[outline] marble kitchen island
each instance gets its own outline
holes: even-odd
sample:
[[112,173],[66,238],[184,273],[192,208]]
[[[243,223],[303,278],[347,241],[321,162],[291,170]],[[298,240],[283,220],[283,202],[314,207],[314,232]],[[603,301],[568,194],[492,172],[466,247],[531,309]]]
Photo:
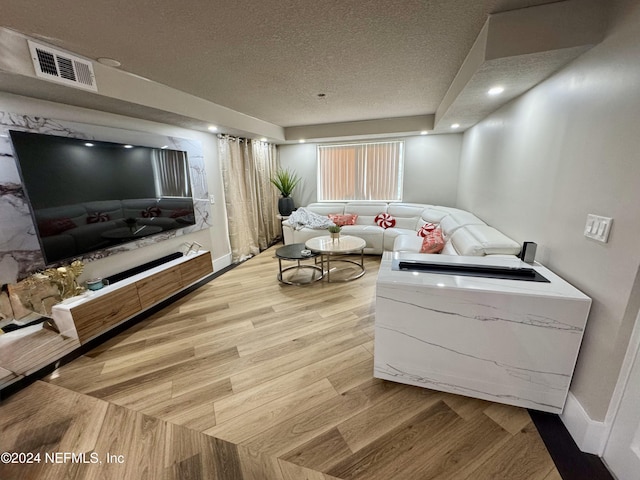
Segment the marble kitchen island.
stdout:
[[[553,413],[562,413],[591,303],[591,299],[543,266],[526,264],[514,257],[465,257],[384,252],[377,281],[376,298],[374,377]],[[456,268],[484,266],[497,267],[499,271],[509,273],[523,268],[543,281],[531,281],[463,275],[446,271],[449,264]],[[427,272],[411,267],[411,263],[426,261],[440,269],[445,268],[445,273]],[[404,267],[409,264],[409,270],[399,270],[400,262]]]

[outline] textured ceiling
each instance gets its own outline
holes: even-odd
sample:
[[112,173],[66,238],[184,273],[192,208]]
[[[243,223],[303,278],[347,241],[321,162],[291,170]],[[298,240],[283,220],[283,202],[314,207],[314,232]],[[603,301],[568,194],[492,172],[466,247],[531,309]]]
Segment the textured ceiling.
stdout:
[[[111,57],[122,62],[121,69],[211,101],[215,103],[280,126],[293,126],[433,114],[436,110],[487,18],[487,14],[555,2],[547,0],[266,0],[225,2],[206,0],[119,0],[101,1],[57,0],[55,4],[34,0],[23,0],[19,2],[3,2],[0,24],[88,58]],[[317,93],[327,94],[319,99]]]

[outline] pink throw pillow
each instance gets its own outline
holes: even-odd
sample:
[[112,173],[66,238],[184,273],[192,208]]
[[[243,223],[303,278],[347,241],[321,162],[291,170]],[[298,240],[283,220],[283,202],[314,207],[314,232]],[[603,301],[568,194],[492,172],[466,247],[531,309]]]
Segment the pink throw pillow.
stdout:
[[354,225],[358,217],[358,214],[328,214],[328,218],[336,224],[337,226]]
[[374,220],[377,225],[385,229],[394,227],[396,223],[396,221],[394,217],[387,213],[381,213],[376,216]]
[[442,236],[442,232],[440,228],[437,228],[424,236],[420,253],[425,253],[434,254],[439,253],[443,250],[444,246],[444,240]]
[[428,233],[433,231],[437,228],[437,224],[427,222],[418,230],[417,235],[423,237],[425,237]]

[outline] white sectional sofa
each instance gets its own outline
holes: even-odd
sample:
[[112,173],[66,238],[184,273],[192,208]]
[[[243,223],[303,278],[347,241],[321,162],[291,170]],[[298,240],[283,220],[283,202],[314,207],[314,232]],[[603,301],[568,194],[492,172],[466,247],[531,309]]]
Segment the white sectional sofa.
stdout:
[[[470,212],[450,207],[408,203],[357,202],[344,203],[312,203],[305,208],[320,215],[339,214],[358,214],[355,225],[346,225],[342,227],[342,235],[353,235],[364,239],[366,243],[364,254],[380,254],[384,251],[420,252],[423,239],[417,233],[426,222],[438,224],[442,230],[445,246],[441,254],[452,255],[481,256],[488,255],[517,255],[521,249],[520,245]],[[282,223],[285,244],[304,243],[311,238],[328,234],[327,230],[304,227],[300,229],[295,228],[285,219]],[[384,229],[376,224],[375,217],[381,213],[388,213],[397,221],[394,227]]]

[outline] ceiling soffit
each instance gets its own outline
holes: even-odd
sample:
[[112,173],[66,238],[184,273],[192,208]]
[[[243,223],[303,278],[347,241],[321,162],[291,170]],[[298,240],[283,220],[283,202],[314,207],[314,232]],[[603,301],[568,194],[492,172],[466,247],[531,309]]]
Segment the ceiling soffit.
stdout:
[[[458,132],[472,126],[503,105],[525,92],[557,71],[602,40],[605,28],[605,18],[602,1],[598,0],[570,0],[561,2],[490,15],[482,30],[436,112],[434,132],[450,132],[452,123],[459,124]],[[488,95],[489,89],[497,86],[504,88],[504,93],[494,96]]]

